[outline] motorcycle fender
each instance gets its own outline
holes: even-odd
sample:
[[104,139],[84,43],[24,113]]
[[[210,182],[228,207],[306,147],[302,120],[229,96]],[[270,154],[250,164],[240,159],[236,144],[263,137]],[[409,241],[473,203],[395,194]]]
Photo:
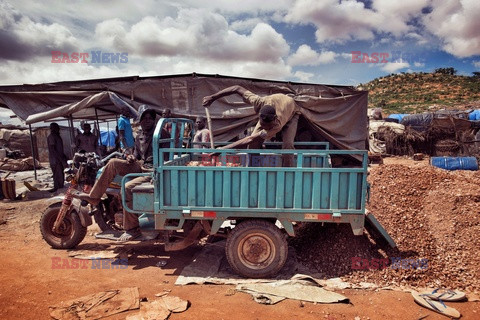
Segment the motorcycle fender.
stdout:
[[48,199],[47,204],[48,202],[48,206],[51,206],[56,204],[59,203],[61,204],[63,202],[64,196],[54,196],[56,197],[51,197],[53,198]]
[[85,206],[81,206],[81,201],[78,199],[73,198],[75,199],[72,199],[72,206],[76,211],[77,212],[83,227],[87,227],[93,224],[92,219],[89,213],[89,209]]

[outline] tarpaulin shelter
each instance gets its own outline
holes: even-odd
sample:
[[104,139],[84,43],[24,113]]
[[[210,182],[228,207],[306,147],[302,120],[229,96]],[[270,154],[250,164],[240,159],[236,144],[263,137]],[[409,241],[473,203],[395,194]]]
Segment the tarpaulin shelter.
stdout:
[[[233,85],[240,85],[261,96],[276,93],[283,93],[292,95],[300,106],[305,125],[311,133],[315,140],[327,140],[335,147],[341,149],[365,149],[365,142],[367,138],[367,92],[344,86],[300,83],[193,73],[189,74],[148,77],[129,77],[49,83],[32,85],[0,86],[0,107],[9,108],[21,119],[30,124],[42,121],[54,121],[60,118],[74,120],[113,119],[119,112],[119,108],[126,103],[136,109],[142,104],[147,104],[159,110],[170,108],[174,117],[192,118],[206,115],[202,102],[203,97]],[[255,124],[258,118],[252,107],[247,104],[237,95],[231,95],[218,100],[211,105],[210,112],[212,117],[214,140],[219,141],[229,141],[244,132],[246,128]]]

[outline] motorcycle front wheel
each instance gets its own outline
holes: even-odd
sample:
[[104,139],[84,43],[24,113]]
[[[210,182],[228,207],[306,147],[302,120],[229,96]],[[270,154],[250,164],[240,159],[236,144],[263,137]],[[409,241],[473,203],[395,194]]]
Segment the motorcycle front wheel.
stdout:
[[44,240],[54,249],[68,249],[73,248],[79,244],[85,237],[87,231],[86,227],[82,226],[80,219],[76,211],[74,210],[67,212],[58,231],[53,231],[53,227],[61,207],[61,203],[57,203],[47,208],[43,214],[40,221],[40,230]]

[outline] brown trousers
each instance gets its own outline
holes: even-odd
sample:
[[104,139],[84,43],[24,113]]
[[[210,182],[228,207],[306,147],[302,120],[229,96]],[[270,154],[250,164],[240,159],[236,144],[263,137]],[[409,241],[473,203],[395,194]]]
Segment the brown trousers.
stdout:
[[[90,191],[90,197],[98,199],[102,197],[110,184],[114,179],[116,175],[123,176],[130,173],[141,173],[142,169],[139,162],[128,163],[126,160],[118,159],[111,159],[104,168],[99,178]],[[151,177],[145,176],[147,177],[138,177],[128,181],[125,185],[125,200],[128,207],[132,209],[132,189],[136,186],[143,183],[151,181]],[[124,228],[127,230],[139,227],[137,215],[124,210]]]

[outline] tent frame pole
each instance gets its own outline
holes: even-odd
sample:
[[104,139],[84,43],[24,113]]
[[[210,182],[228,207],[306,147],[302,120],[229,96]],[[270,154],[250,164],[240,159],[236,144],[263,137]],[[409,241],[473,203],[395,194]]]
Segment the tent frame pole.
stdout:
[[37,180],[37,172],[36,165],[35,148],[35,144],[33,140],[34,139],[32,131],[32,127],[30,123],[29,126],[29,130],[31,146],[32,156],[33,160],[34,176],[35,180]]

